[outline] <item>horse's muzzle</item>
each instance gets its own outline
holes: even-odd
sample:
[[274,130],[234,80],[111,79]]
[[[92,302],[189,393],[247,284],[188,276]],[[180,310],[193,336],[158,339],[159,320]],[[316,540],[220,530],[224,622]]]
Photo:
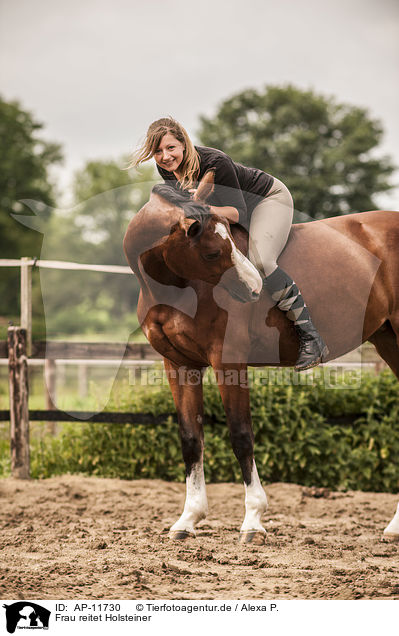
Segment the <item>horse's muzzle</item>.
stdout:
[[243,278],[238,276],[236,268],[231,268],[224,273],[219,281],[218,285],[219,285],[227,291],[232,298],[242,303],[255,302],[259,299],[262,288],[261,284],[257,286],[261,281],[260,277],[252,264],[251,265],[248,260],[249,265],[255,272],[256,276],[250,277],[248,281]]

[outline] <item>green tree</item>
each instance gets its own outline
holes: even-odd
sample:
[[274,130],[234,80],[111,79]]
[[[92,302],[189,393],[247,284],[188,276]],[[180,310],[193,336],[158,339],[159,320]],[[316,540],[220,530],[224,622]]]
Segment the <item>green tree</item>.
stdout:
[[95,262],[126,265],[126,261],[122,247],[122,240],[128,224],[132,217],[149,199],[151,187],[154,183],[154,173],[152,167],[146,167],[134,175],[122,168],[128,162],[123,158],[119,161],[89,161],[82,170],[76,173],[73,185],[74,198],[77,205],[74,214],[75,223],[82,229],[83,236],[88,245],[91,245]]
[[[55,189],[49,175],[49,168],[62,160],[61,147],[57,144],[45,141],[39,136],[44,124],[37,121],[30,112],[23,109],[17,101],[8,102],[0,97],[0,142],[2,150],[0,157],[0,258],[18,258],[22,256],[40,256],[42,236],[20,224],[9,215],[13,213],[18,213],[25,209],[19,200],[30,199],[40,201],[49,206],[54,205]],[[19,271],[16,269],[0,268],[0,292],[1,306],[0,313],[8,318],[19,313]]]
[[[120,161],[89,161],[82,169],[75,173],[73,184],[74,206],[69,209],[54,210],[50,223],[37,222],[36,228],[46,235],[43,251],[44,258],[90,263],[127,266],[122,244],[125,231],[133,215],[148,201],[151,188],[155,182],[153,169],[146,167],[132,174],[123,169],[127,162],[123,157]],[[43,297],[45,302],[48,336],[63,333],[106,333],[124,339],[124,334],[137,329],[135,314],[139,290],[139,285],[136,277],[110,273],[74,272],[47,270],[41,272]]]
[[[127,165],[126,157],[118,161],[89,161],[82,170],[76,173],[73,187],[75,199],[78,206],[74,214],[75,224],[82,229],[82,234],[91,257],[91,262],[120,265],[127,265],[122,245],[127,226],[132,217],[149,199],[151,189],[156,179],[152,166],[145,166],[133,175],[122,167]],[[134,284],[123,276],[104,274],[104,283],[112,300],[110,311],[114,318],[122,312],[132,310],[132,303],[137,304],[139,287],[138,283]]]
[[379,121],[371,119],[366,109],[338,103],[333,99],[289,85],[284,87],[270,86],[261,91],[249,89],[239,93],[222,102],[215,116],[211,118],[201,116],[199,135],[202,144],[221,149],[242,164],[259,168],[281,179],[292,192],[296,209],[315,218],[321,218],[377,208],[372,196],[392,188],[388,180],[394,169],[389,157],[377,158],[375,151],[381,141],[383,130]]

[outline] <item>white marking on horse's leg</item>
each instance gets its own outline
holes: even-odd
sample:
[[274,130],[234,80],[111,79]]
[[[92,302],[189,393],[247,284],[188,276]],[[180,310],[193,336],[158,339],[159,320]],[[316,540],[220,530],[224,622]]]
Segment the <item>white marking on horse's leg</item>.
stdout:
[[384,535],[391,536],[391,537],[397,535],[398,540],[399,538],[399,504],[398,504],[396,512],[393,518],[384,531]]
[[268,503],[266,494],[260,482],[255,462],[254,460],[251,475],[251,481],[249,485],[245,484],[245,507],[246,511],[244,520],[240,531],[260,531],[265,532],[265,530],[261,523],[262,514],[266,511]]
[[190,474],[186,479],[186,499],[183,513],[177,522],[171,527],[170,531],[185,531],[189,533],[195,534],[194,526],[201,520],[206,517],[208,510],[205,481],[202,460],[194,465]]
[[230,242],[232,250],[231,257],[233,265],[237,272],[238,277],[253,291],[260,294],[263,285],[261,276],[255,266],[239,251],[229,235],[227,229],[222,223],[218,222],[215,226],[215,233],[218,233],[223,239],[231,241]]

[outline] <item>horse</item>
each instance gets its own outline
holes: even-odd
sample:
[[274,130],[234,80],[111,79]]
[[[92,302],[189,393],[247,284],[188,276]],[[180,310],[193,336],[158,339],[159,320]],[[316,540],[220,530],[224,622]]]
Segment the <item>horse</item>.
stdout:
[[[261,544],[266,540],[261,518],[268,506],[266,493],[260,482],[254,457],[254,436],[252,431],[247,366],[294,366],[298,351],[298,340],[293,324],[275,305],[262,286],[261,275],[247,258],[248,234],[244,229],[209,211],[206,202],[214,187],[212,173],[206,173],[190,200],[165,183],[154,186],[149,200],[129,223],[123,242],[126,259],[141,285],[137,317],[150,344],[161,354],[176,408],[183,456],[186,472],[186,498],[182,514],[169,530],[171,540],[182,540],[195,536],[195,525],[207,515],[207,501],[203,465],[204,438],[202,373],[210,365],[214,370],[225,411],[232,447],[241,469],[245,493],[245,514],[239,535],[241,543]],[[289,239],[279,259],[279,265],[294,278],[302,292],[314,321],[330,351],[324,361],[333,360],[369,340],[399,380],[399,212],[369,211],[292,225]],[[399,503],[396,513],[383,532],[385,537],[399,541]],[[233,373],[239,382],[226,381]]]

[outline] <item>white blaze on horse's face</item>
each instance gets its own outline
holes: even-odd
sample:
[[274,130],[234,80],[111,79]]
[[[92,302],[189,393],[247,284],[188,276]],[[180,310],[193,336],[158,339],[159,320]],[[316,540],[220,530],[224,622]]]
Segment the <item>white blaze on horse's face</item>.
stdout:
[[263,285],[261,276],[255,267],[237,248],[230,236],[226,227],[222,223],[218,222],[215,227],[215,233],[217,233],[224,239],[230,241],[232,251],[231,256],[233,265],[238,275],[239,279],[249,287],[253,293],[260,294]]

